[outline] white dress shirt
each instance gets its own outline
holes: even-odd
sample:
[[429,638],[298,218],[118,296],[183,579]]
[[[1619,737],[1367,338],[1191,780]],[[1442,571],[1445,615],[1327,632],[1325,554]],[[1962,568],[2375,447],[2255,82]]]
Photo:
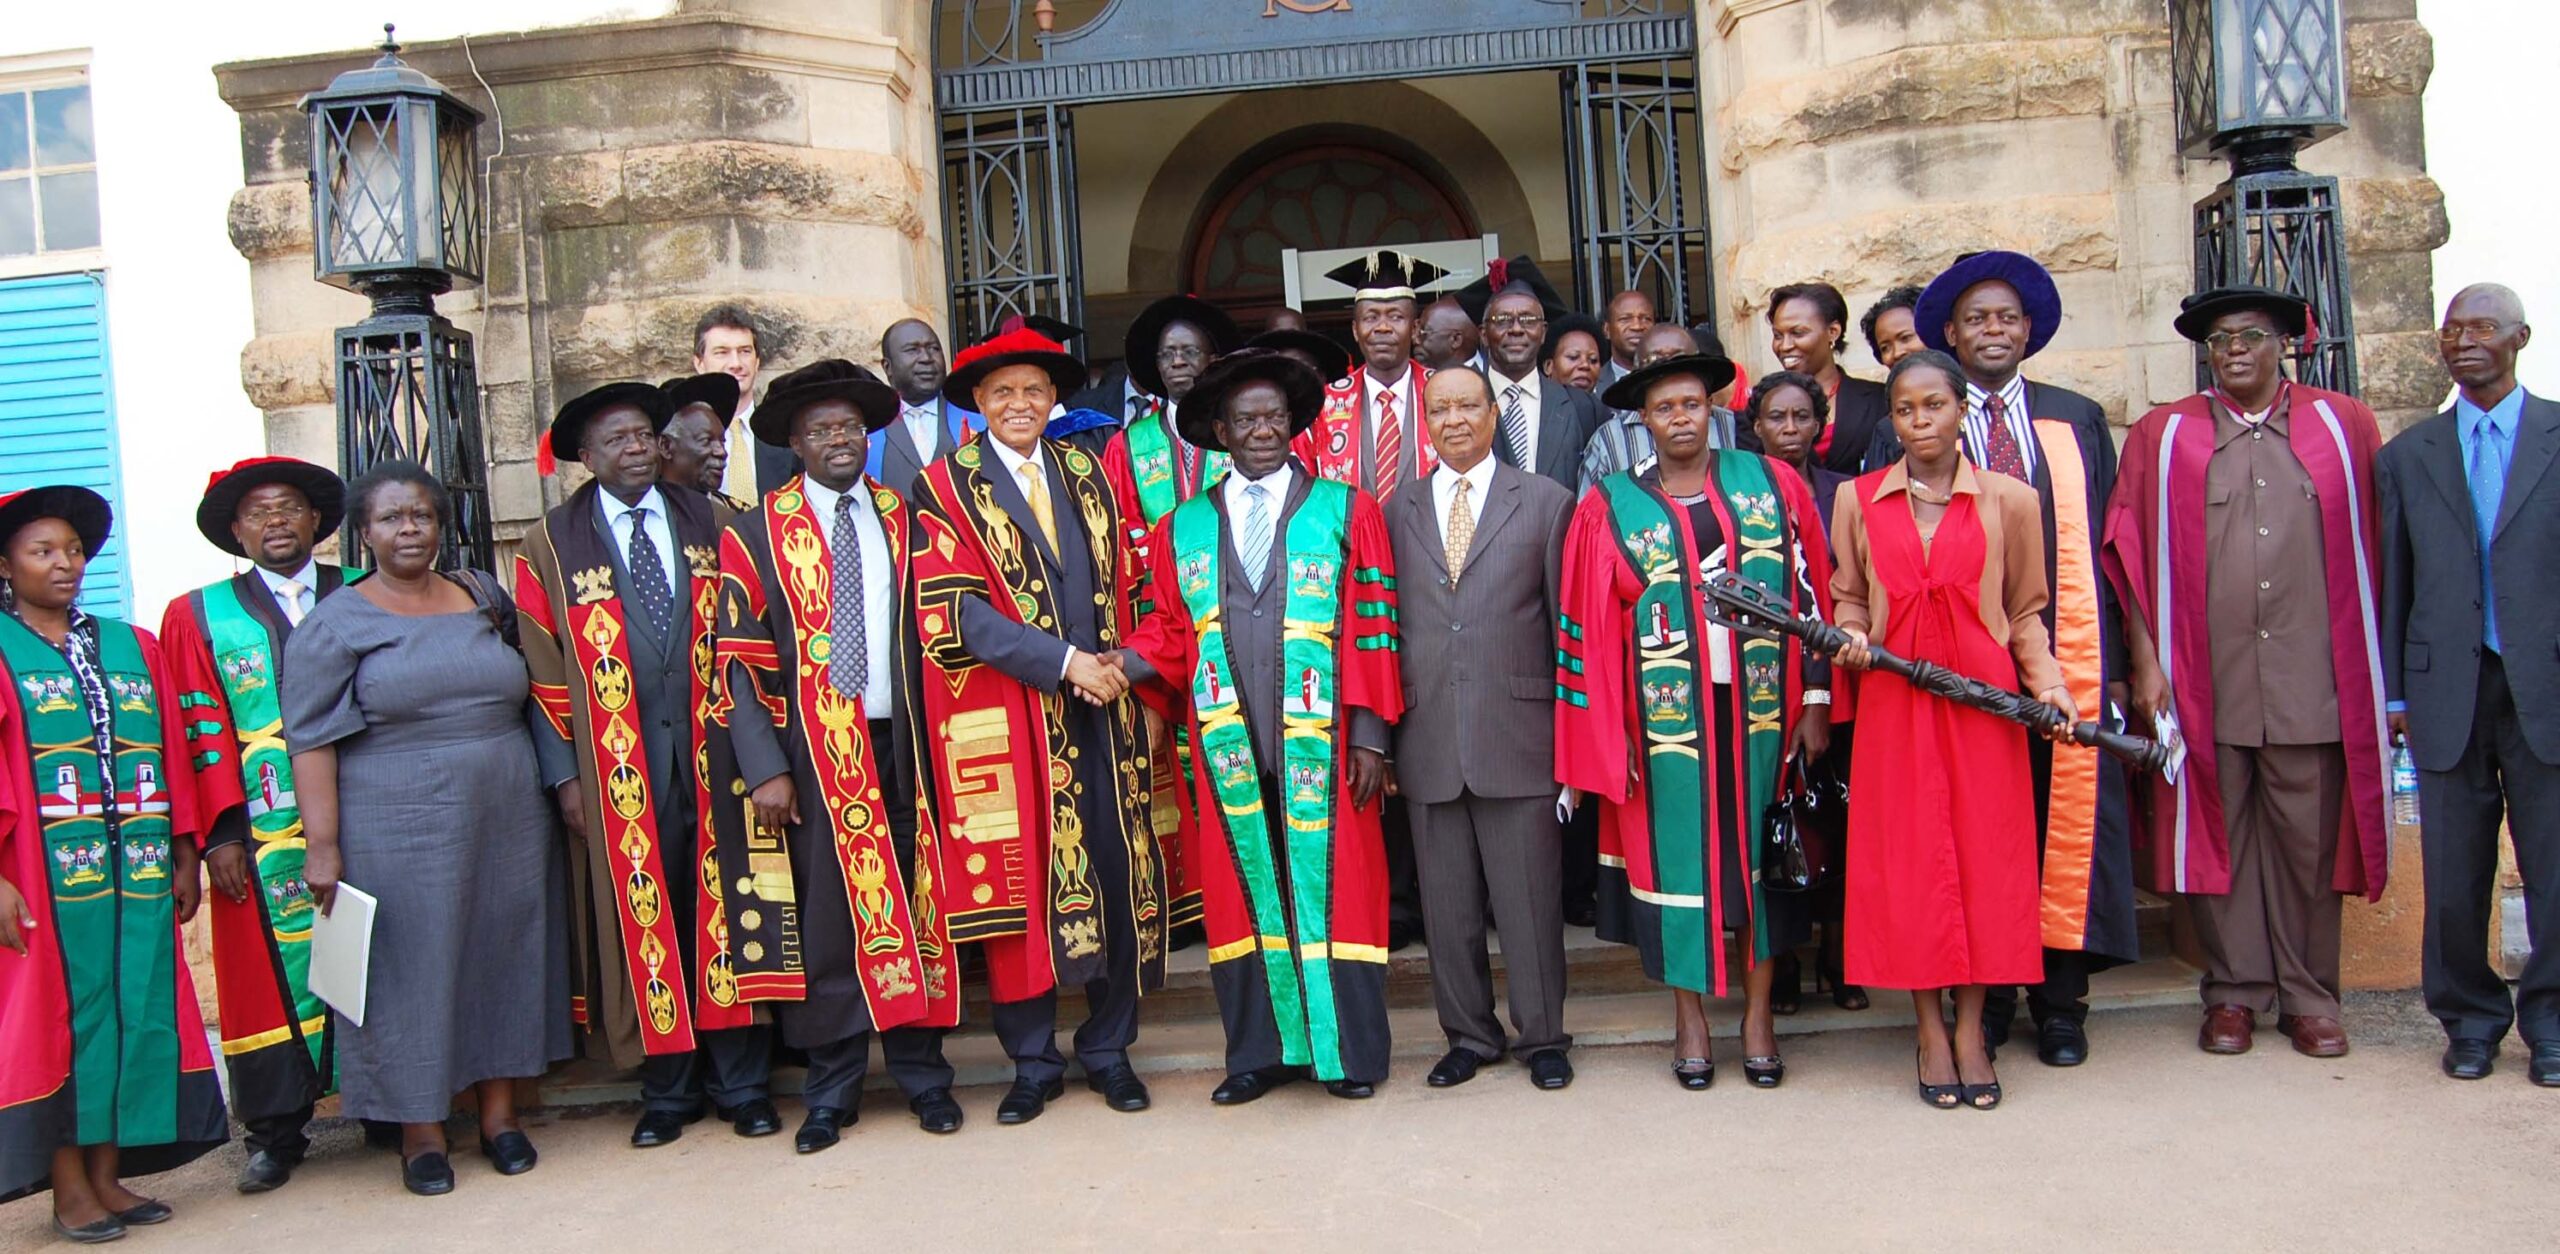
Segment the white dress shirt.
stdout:
[[291,605],[281,587],[288,579],[261,566],[254,568],[289,623],[298,623],[316,604],[317,577],[315,560],[307,558],[302,568],[289,578],[300,588]]
[[1522,468],[1534,470],[1538,454],[1541,417],[1541,374],[1533,367],[1524,379],[1512,380],[1496,371],[1486,376],[1491,383],[1497,447],[1502,447],[1507,435],[1504,425],[1508,390],[1515,386],[1520,388],[1520,407],[1526,420],[1526,447],[1521,450]]
[[[892,559],[876,510],[871,506],[867,488],[858,481],[853,490],[860,494],[852,511],[853,527],[861,550],[868,673],[865,691],[860,695],[867,714],[875,718],[889,718],[892,696],[890,681],[897,610]],[[838,500],[844,495],[823,485],[813,477],[803,477],[802,492],[822,533],[832,539]]]
[[1445,553],[1447,549],[1453,497],[1458,483],[1463,480],[1469,484],[1469,511],[1471,524],[1480,524],[1489,494],[1497,460],[1488,454],[1468,471],[1461,473],[1454,470],[1444,461],[1436,467],[1430,478],[1434,513]]
[[627,504],[609,491],[599,490],[598,497],[602,510],[604,528],[627,570],[631,568],[631,515],[641,515],[643,526],[656,547],[674,602],[680,606],[688,604],[687,572],[673,538],[664,499],[654,485],[644,491],[638,501]]

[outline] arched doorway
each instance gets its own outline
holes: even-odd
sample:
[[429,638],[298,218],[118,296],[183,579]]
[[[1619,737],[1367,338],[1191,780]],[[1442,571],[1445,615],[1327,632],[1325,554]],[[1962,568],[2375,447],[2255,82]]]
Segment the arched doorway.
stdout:
[[[1232,311],[1245,326],[1254,326],[1283,303],[1282,251],[1377,246],[1472,237],[1480,233],[1472,209],[1445,179],[1387,135],[1328,128],[1276,137],[1230,164],[1192,232],[1186,276],[1189,290]],[[1324,311],[1311,311],[1311,317],[1322,322]]]

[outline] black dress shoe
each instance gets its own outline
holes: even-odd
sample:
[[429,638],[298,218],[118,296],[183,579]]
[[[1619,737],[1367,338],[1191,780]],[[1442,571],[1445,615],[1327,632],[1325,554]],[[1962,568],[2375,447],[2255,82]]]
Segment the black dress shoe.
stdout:
[[1375,1088],[1370,1082],[1347,1080],[1324,1081],[1324,1086],[1327,1092],[1337,1098],[1356,1100],[1367,1099],[1374,1096]]
[[1241,1105],[1257,1100],[1273,1089],[1300,1078],[1294,1067],[1280,1066],[1232,1074],[1218,1085],[1212,1095],[1212,1103],[1223,1106]]
[[165,1202],[152,1199],[146,1199],[138,1205],[116,1212],[115,1217],[127,1226],[148,1226],[168,1222],[174,1215],[174,1209]]
[[290,1181],[294,1165],[263,1150],[249,1152],[236,1184],[237,1191],[243,1194],[255,1194],[275,1190]]
[[2038,1056],[2045,1065],[2053,1067],[2076,1067],[2086,1062],[2090,1044],[2083,1028],[2078,1022],[2066,1017],[2057,1016],[2046,1021],[2039,1029]]
[[849,1109],[822,1106],[809,1108],[795,1139],[795,1150],[801,1154],[813,1154],[834,1146],[840,1139],[841,1129],[854,1123],[858,1115]]
[[500,1174],[508,1176],[520,1175],[533,1170],[538,1161],[538,1154],[527,1136],[520,1129],[501,1132],[495,1139],[483,1137],[480,1142],[480,1151]]
[[1534,1086],[1542,1090],[1559,1090],[1569,1086],[1574,1077],[1574,1069],[1562,1049],[1549,1049],[1534,1052],[1528,1060],[1531,1080]]
[[1585,900],[1567,902],[1563,905],[1561,916],[1563,922],[1571,926],[1588,928],[1596,926],[1596,906],[1594,902]]
[[1085,1082],[1089,1089],[1103,1096],[1113,1110],[1125,1113],[1144,1111],[1151,1106],[1151,1097],[1145,1085],[1129,1065],[1123,1063],[1109,1067],[1098,1073],[1088,1073]]
[[949,1134],[957,1131],[963,1124],[963,1109],[946,1088],[936,1088],[923,1093],[910,1100],[910,1109],[916,1116],[922,1130],[937,1134]]
[[118,1217],[111,1213],[93,1222],[75,1227],[66,1224],[58,1217],[53,1219],[54,1232],[63,1239],[78,1244],[97,1244],[122,1239],[126,1234],[127,1228]]
[[1002,1125],[1018,1125],[1027,1123],[1041,1116],[1047,1102],[1062,1098],[1065,1090],[1062,1078],[1042,1083],[1018,1077],[999,1104],[997,1118]]
[[453,1192],[455,1179],[447,1154],[431,1151],[412,1158],[403,1158],[402,1169],[404,1187],[413,1194],[421,1196],[439,1196]]
[[756,1138],[778,1134],[782,1127],[782,1120],[773,1102],[765,1098],[754,1098],[736,1107],[719,1112],[721,1117],[730,1122],[736,1135],[748,1138]]
[[1472,1080],[1486,1060],[1462,1047],[1454,1047],[1436,1063],[1427,1076],[1427,1086],[1438,1088],[1454,1087]]
[[1420,929],[1415,926],[1391,921],[1388,931],[1387,947],[1390,952],[1399,952],[1408,947],[1418,938]]
[[630,1137],[630,1144],[636,1148],[652,1148],[670,1144],[680,1139],[686,1125],[699,1119],[698,1113],[690,1117],[671,1111],[647,1110],[638,1118]]
[[2497,1042],[2471,1038],[2455,1038],[2449,1042],[2442,1059],[2442,1068],[2445,1075],[2458,1080],[2477,1080],[2485,1078],[2493,1072],[2499,1046]]
[[2528,1072],[2531,1082],[2540,1087],[2560,1087],[2560,1041],[2547,1041],[2534,1044]]

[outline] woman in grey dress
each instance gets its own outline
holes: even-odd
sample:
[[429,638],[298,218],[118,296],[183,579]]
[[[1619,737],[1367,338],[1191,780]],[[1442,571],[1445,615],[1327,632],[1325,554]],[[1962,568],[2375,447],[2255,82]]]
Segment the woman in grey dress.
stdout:
[[481,1150],[504,1175],[532,1169],[536,1155],[515,1117],[512,1079],[537,1075],[570,1051],[565,933],[559,924],[560,854],[528,735],[528,672],[498,624],[512,624],[515,610],[490,575],[434,569],[449,500],[440,484],[414,463],[386,461],[350,488],[350,513],[379,567],[370,577],[321,603],[291,636],[286,653],[285,721],[308,844],[306,879],[324,913],[333,907],[341,878],[378,898],[364,1025],[333,1020],[344,1113],[402,1124],[403,1183],[414,1193],[438,1195],[454,1187],[443,1125],[455,1093],[476,1088]]

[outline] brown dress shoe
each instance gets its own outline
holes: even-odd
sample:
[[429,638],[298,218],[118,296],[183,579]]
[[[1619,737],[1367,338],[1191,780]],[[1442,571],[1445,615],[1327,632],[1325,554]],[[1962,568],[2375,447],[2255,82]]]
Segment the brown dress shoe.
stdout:
[[2205,1053],[2235,1055],[2248,1052],[2252,1048],[2255,1019],[2254,1011],[2244,1007],[2228,1005],[2215,1005],[2207,1008],[2199,1035],[2199,1046]]
[[2296,1052],[2315,1058],[2332,1058],[2349,1053],[2349,1041],[2338,1019],[2324,1016],[2280,1016],[2279,1027],[2290,1039]]

